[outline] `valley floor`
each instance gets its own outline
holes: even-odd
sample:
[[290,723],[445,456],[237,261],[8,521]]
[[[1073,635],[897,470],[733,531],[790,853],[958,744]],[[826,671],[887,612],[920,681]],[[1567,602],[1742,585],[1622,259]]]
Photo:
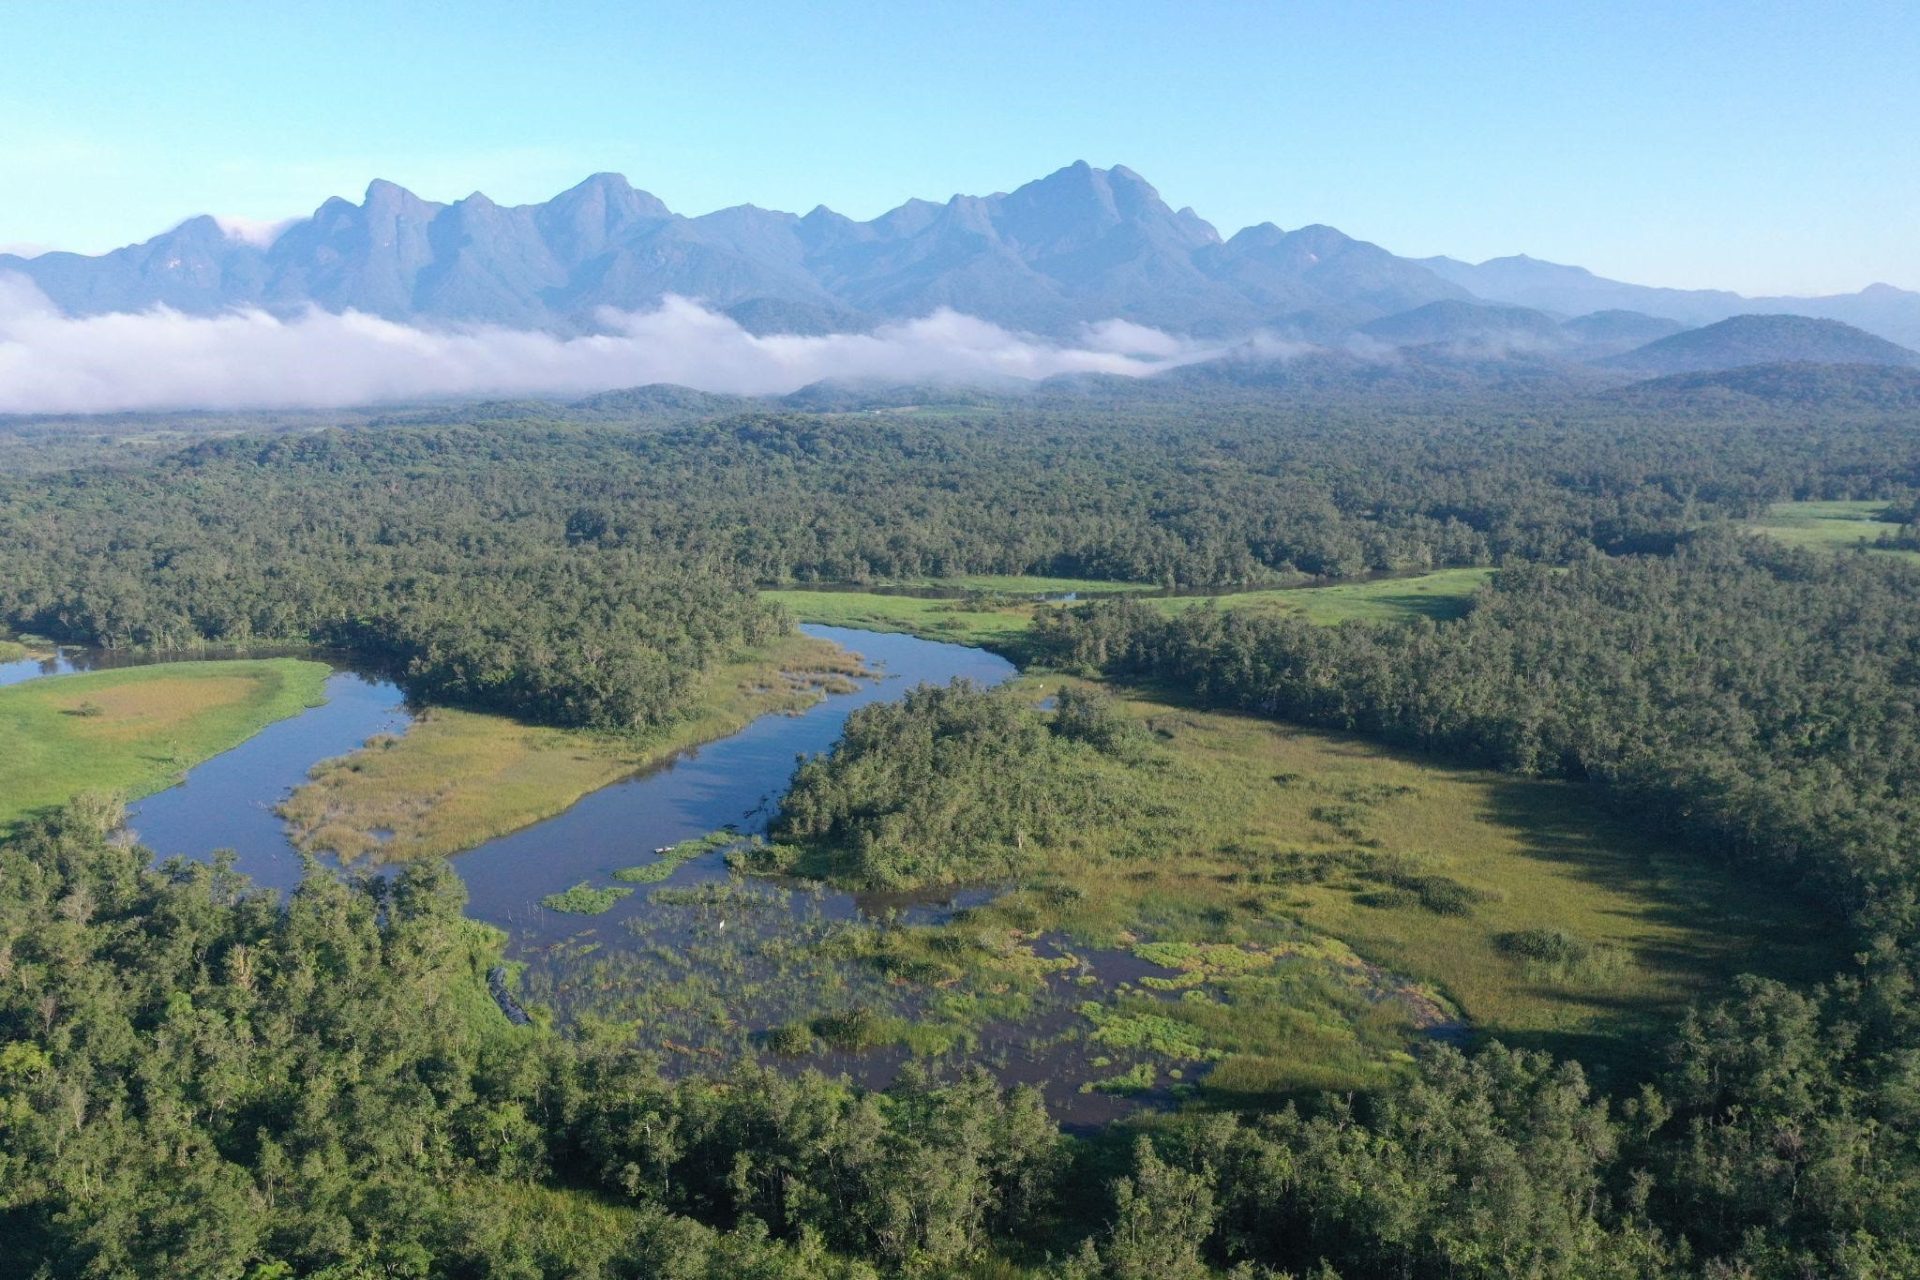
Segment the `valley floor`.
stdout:
[[915,581],[896,584],[902,595],[861,589],[781,589],[762,591],[762,597],[782,603],[799,621],[886,631],[905,631],[928,638],[1019,651],[1037,609],[1052,607],[1041,598],[1139,592],[1150,606],[1171,614],[1204,605],[1292,613],[1314,623],[1333,624],[1349,620],[1388,621],[1420,617],[1442,620],[1462,614],[1473,594],[1494,570],[1477,566],[1319,586],[1286,587],[1211,594],[1166,594],[1149,585],[1033,577],[980,577]]

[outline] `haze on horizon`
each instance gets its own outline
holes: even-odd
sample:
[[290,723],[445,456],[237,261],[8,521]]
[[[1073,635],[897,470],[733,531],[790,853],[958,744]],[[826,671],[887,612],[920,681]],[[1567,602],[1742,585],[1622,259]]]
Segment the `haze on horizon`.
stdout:
[[1251,223],[1328,223],[1408,257],[1533,255],[1635,283],[1768,294],[1845,293],[1875,282],[1920,288],[1920,151],[1909,126],[1920,114],[1920,12],[1885,2],[1818,12],[1780,3],[1681,13],[1650,4],[1568,6],[1551,25],[1520,4],[1250,7],[1223,3],[883,8],[840,3],[798,12],[730,2],[706,8],[697,25],[664,8],[593,3],[537,11],[489,3],[447,12],[344,4],[320,13],[182,5],[10,5],[8,75],[0,85],[1,250],[55,248],[94,253],[145,239],[197,212],[264,226],[385,177],[437,201],[480,190],[504,205],[544,200],[594,171],[613,170],[691,214],[743,203],[804,212],[818,202],[864,220],[909,198],[1007,190],[1076,157],[1134,167],[1229,234]]

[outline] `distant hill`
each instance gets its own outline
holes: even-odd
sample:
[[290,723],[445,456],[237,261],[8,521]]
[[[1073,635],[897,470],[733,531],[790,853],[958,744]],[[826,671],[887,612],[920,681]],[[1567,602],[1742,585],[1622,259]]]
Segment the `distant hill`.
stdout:
[[1743,314],[1793,314],[1839,320],[1908,346],[1920,346],[1920,293],[1877,283],[1856,293],[1809,297],[1747,297],[1725,290],[1688,290],[1637,285],[1603,278],[1586,269],[1515,255],[1474,264],[1446,257],[1419,259],[1420,265],[1481,299],[1572,315],[1621,310],[1637,312],[1696,326]]
[[1701,373],[1681,373],[1639,382],[1611,393],[1616,397],[1642,404],[1652,401],[1694,404],[1717,401],[1734,404],[1761,401],[1775,405],[1920,412],[1920,368],[1870,364],[1773,363]]
[[673,384],[660,383],[600,393],[571,403],[568,407],[575,415],[615,417],[647,416],[699,418],[740,411],[757,406],[760,402],[750,397],[705,392]]
[[1340,396],[1359,394],[1393,397],[1415,397],[1525,390],[1586,391],[1608,384],[1609,378],[1589,367],[1556,358],[1512,351],[1477,352],[1441,344],[1418,344],[1383,353],[1376,349],[1319,348],[1288,356],[1267,355],[1257,344],[1232,351],[1216,359],[1174,369],[1143,381],[1190,390],[1221,388],[1280,390]]
[[1561,326],[1562,332],[1581,358],[1596,359],[1624,352],[1680,332],[1687,327],[1677,321],[1628,310],[1604,310],[1566,320]]
[[1838,321],[1799,316],[1745,315],[1666,337],[1600,362],[1604,367],[1655,375],[1715,371],[1755,365],[1790,363],[1861,364],[1906,367],[1920,364],[1920,354]]
[[1441,300],[1363,324],[1358,333],[1395,346],[1433,345],[1463,351],[1495,353],[1510,351],[1554,351],[1567,344],[1559,321],[1540,311],[1459,300]]

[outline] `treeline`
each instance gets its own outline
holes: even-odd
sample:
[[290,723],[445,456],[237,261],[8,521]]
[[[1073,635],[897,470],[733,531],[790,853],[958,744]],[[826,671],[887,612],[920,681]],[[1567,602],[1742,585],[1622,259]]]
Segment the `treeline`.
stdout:
[[393,664],[419,693],[563,723],[627,728],[673,716],[690,679],[722,652],[780,625],[750,599],[753,583],[985,573],[1046,573],[1203,586],[1519,560],[1567,561],[1591,552],[1663,551],[1703,519],[1744,517],[1783,497],[1911,496],[1920,477],[1899,435],[1881,421],[1676,419],[1591,400],[1447,400],[1423,407],[1368,403],[1280,404],[1162,394],[1138,402],[1006,401],[935,416],[755,414],[694,424],[565,425],[518,407],[471,421],[209,439],[157,460],[0,478],[0,622],[74,643],[168,648],[287,641],[350,645]]
[[786,629],[779,611],[760,604],[740,574],[620,548],[576,548],[532,530],[515,515],[516,499],[480,484],[415,492],[402,449],[391,466],[353,486],[296,466],[259,465],[204,474],[192,463],[175,462],[153,469],[35,478],[0,496],[0,547],[9,569],[0,579],[0,613],[20,628],[68,643],[162,650],[289,643],[344,647],[391,670],[412,694],[433,701],[501,710],[548,723],[616,730],[646,729],[681,715],[704,670],[743,646],[761,643]]
[[757,1070],[671,1084],[619,1027],[584,1024],[567,1036],[507,1025],[485,994],[491,944],[461,915],[461,886],[444,864],[415,864],[392,879],[344,880],[318,869],[283,904],[218,865],[151,865],[145,851],[114,838],[115,812],[87,803],[29,824],[0,848],[0,1271],[26,1276],[358,1277],[825,1277],[1046,1274],[1093,1280],[1197,1280],[1202,1276],[1398,1278],[1911,1276],[1920,1265],[1910,993],[1883,976],[1804,996],[1758,982],[1685,1022],[1659,1085],[1624,1103],[1593,1097],[1577,1066],[1493,1047],[1470,1060],[1447,1048],[1429,1053],[1404,1091],[1255,1117],[1191,1112],[1086,1140],[1062,1137],[1030,1089],[999,1090],[983,1073],[940,1082],[909,1072],[887,1093]]

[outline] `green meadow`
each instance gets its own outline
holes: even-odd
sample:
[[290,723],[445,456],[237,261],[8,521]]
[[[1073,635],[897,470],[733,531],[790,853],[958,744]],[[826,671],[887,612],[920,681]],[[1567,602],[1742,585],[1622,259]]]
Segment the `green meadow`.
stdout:
[[[780,602],[801,622],[908,633],[928,638],[1018,652],[1037,608],[1050,607],[1034,598],[1040,595],[1144,593],[1155,589],[1139,584],[1096,583],[1070,579],[978,577],[924,581],[911,585],[970,593],[956,598],[877,594],[862,590],[768,590],[762,597]],[[1442,620],[1464,614],[1474,592],[1493,574],[1491,568],[1454,568],[1413,575],[1321,586],[1264,589],[1209,595],[1151,595],[1146,603],[1171,614],[1211,602],[1217,607],[1293,613],[1315,623],[1334,624],[1350,620],[1391,621],[1424,617]]]
[[243,741],[266,726],[324,701],[325,664],[285,658],[167,664],[44,678],[0,690],[0,740],[8,745],[0,755],[0,827],[89,791],[134,800],[172,785],[186,769]]
[[1765,516],[1748,527],[1791,546],[1816,550],[1841,551],[1865,547],[1877,554],[1896,556],[1920,563],[1920,552],[1896,549],[1875,549],[1872,544],[1883,534],[1896,534],[1902,526],[1884,518],[1888,504],[1882,501],[1804,501],[1775,503]]
[[[914,996],[911,1016],[875,1022],[870,1035],[924,1052],[965,1054],[986,1022],[1029,1019],[1066,984],[1086,983],[1072,1051],[1106,1074],[1088,1087],[1113,1092],[1169,1091],[1223,1104],[1269,1103],[1302,1090],[1377,1088],[1407,1066],[1409,1047],[1432,1034],[1479,1037],[1576,1054],[1597,1071],[1632,1079],[1651,1066],[1644,1054],[1687,1004],[1748,971],[1812,981],[1840,964],[1837,925],[1772,887],[1734,879],[1607,812],[1588,788],[1442,764],[1354,738],[1190,707],[1148,691],[1111,690],[1142,733],[1143,750],[1110,758],[1083,755],[1076,766],[1103,814],[1008,856],[1002,891],[945,924],[846,931],[827,947],[826,958],[871,969]],[[924,802],[945,813],[984,803],[968,780],[948,774]],[[1073,680],[1027,677],[1010,694],[1035,705]],[[1117,982],[1096,975],[1112,972],[1116,952],[1131,957]],[[773,845],[744,864],[779,856]]]
[[1149,603],[1171,615],[1210,601],[1219,607],[1295,614],[1311,622],[1330,625],[1348,621],[1391,622],[1423,617],[1439,621],[1464,615],[1474,594],[1493,574],[1491,567],[1443,569],[1417,575],[1338,583],[1325,586],[1269,589],[1196,597],[1155,597]]

